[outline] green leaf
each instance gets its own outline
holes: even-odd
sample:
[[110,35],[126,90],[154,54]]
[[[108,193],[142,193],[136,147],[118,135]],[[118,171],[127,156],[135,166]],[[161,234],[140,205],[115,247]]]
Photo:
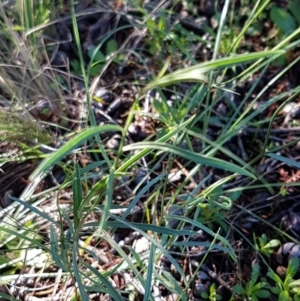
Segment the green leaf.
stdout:
[[274,239],[272,240],[266,244],[263,248],[264,249],[272,249],[278,247],[280,245],[280,241],[276,239]]
[[296,280],[295,280],[289,284],[290,287],[294,287],[299,286],[300,288],[300,279]]
[[246,290],[240,285],[235,285],[233,289],[233,292],[237,294],[244,295],[246,294]]
[[45,159],[41,162],[39,166],[35,169],[31,175],[30,174],[29,180],[32,181],[42,173],[46,173],[50,168],[56,164],[63,158],[69,154],[74,149],[82,144],[90,138],[94,136],[103,132],[112,131],[124,131],[120,126],[112,125],[104,125],[102,126],[88,128],[83,131],[77,135],[71,140],[65,144],[59,149],[51,154]]
[[271,287],[270,289],[273,294],[279,295],[281,291],[281,290],[278,286],[276,287]]
[[288,301],[292,300],[289,294],[290,293],[286,291],[282,291],[279,295],[278,301]]
[[203,299],[208,299],[209,297],[208,293],[207,292],[203,292],[200,294]]
[[291,33],[297,28],[295,20],[285,9],[280,8],[276,6],[272,6],[270,12],[270,17],[271,19],[276,25],[285,35],[289,35]]
[[283,283],[280,277],[275,273],[273,272],[275,271],[269,271],[267,274],[267,276],[274,280],[276,284],[277,283],[281,288],[283,284]]
[[296,168],[300,169],[300,163],[299,163],[296,161],[279,155],[272,153],[267,153],[266,155],[272,158],[281,162],[285,162],[284,163]]
[[298,270],[299,266],[299,259],[296,257],[292,257],[290,261],[286,272],[287,276],[290,276],[292,279],[294,275],[295,275]]
[[230,193],[228,197],[230,198],[233,203],[235,201],[242,195],[243,191],[241,190],[240,190]]
[[253,266],[251,278],[251,279],[250,283],[251,281],[254,285],[255,284],[259,276],[260,272],[260,268],[258,263],[255,263]]
[[258,301],[258,300],[257,296],[253,293],[252,295],[251,293],[251,300],[254,301]]
[[108,177],[106,194],[105,199],[105,203],[104,210],[102,214],[101,219],[99,226],[97,230],[98,233],[102,233],[103,230],[106,229],[106,223],[108,219],[109,213],[109,211],[111,208],[113,200],[114,184],[115,176],[114,178],[115,172],[114,168],[111,168],[109,172],[109,177]]
[[253,291],[258,291],[265,287],[266,285],[266,283],[262,282],[260,282],[256,284],[253,286]]
[[[195,115],[194,115],[176,127],[171,130],[168,131],[156,141],[159,142],[163,142],[167,141],[172,137],[176,135],[179,131],[186,129],[189,124],[195,119]],[[134,155],[129,159],[120,167],[115,171],[118,172],[116,173],[125,171],[126,169],[135,164],[138,160],[144,156],[145,156],[151,152],[151,149],[145,149]]]
[[107,42],[106,49],[106,55],[110,55],[118,50],[118,45],[116,41],[117,40],[110,40]]
[[74,242],[72,250],[72,258],[73,262],[72,265],[74,273],[74,277],[80,293],[80,300],[84,301],[88,301],[90,300],[85,288],[85,285],[84,285],[82,280],[84,279],[85,280],[83,276],[81,279],[81,274],[80,269],[78,263],[78,253],[79,247],[77,244],[77,242]]
[[80,213],[80,209],[79,211],[82,201],[82,188],[80,176],[80,170],[78,162],[76,162],[75,167],[74,177],[72,186],[73,194],[73,208],[74,222],[74,226],[75,232],[78,228],[80,223],[80,219],[79,215]]
[[81,69],[80,64],[78,60],[71,60],[70,63],[71,66],[73,71],[75,74],[79,74],[81,73]]
[[155,260],[155,246],[152,244],[151,244],[149,257],[149,261],[147,267],[147,272],[145,289],[145,294],[143,298],[144,301],[148,301],[150,299],[151,291],[153,283],[152,282],[154,278],[153,272],[154,268]]
[[266,290],[260,289],[262,290],[257,290],[254,292],[255,294],[258,298],[269,298],[271,294],[270,293],[268,290]]
[[94,63],[96,64],[92,64],[88,71],[88,74],[91,76],[97,76],[101,71],[104,65],[105,64],[99,63]]
[[94,46],[92,47],[90,47],[88,51],[88,55],[92,62],[104,62],[105,60],[106,59],[104,54]]
[[296,1],[289,1],[288,7],[290,11],[293,16],[297,21],[298,25],[297,23],[298,27],[300,24],[300,13],[299,15],[300,9],[299,0],[297,4]]
[[[123,301],[124,300],[120,295],[115,287],[110,283],[109,279],[102,274],[97,269],[83,261],[82,264],[85,266],[86,270],[91,272],[95,277],[93,277],[89,278],[91,282],[91,284],[95,284],[92,287],[91,285],[87,287],[87,290],[93,291],[101,291],[100,288],[111,296],[113,300],[119,301]],[[101,285],[98,285],[100,281]]]
[[175,83],[187,81],[192,82],[202,82],[208,85],[208,77],[204,74],[209,71],[228,67],[246,63],[269,56],[278,56],[286,52],[278,49],[277,51],[267,51],[252,53],[237,55],[230,57],[223,58],[206,62],[189,67],[178,70],[173,72],[158,79],[154,80],[145,87],[142,92],[143,93],[147,92],[147,91],[161,86],[165,86],[175,84]]
[[149,150],[153,149],[160,150],[164,152],[171,153],[180,157],[187,159],[196,163],[218,168],[222,170],[225,170],[252,178],[252,179],[256,179],[255,175],[246,170],[245,169],[234,164],[220,159],[208,157],[174,146],[166,143],[152,142],[142,142],[140,143],[136,143],[128,145],[123,147],[123,151],[129,151],[141,149],[146,150],[144,149],[149,149]]
[[154,269],[155,276],[163,286],[169,290],[171,292],[175,294],[178,294],[178,292],[182,291],[182,287],[178,281],[173,277],[171,273],[163,270],[162,269],[159,273],[155,270]]

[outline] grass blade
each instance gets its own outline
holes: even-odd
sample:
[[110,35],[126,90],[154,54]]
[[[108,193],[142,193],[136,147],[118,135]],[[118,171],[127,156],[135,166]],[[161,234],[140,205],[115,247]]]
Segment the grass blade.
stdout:
[[123,149],[123,151],[128,151],[140,149],[148,150],[153,149],[162,150],[160,151],[168,152],[173,154],[187,159],[199,164],[202,164],[218,168],[222,170],[225,170],[252,178],[252,179],[256,179],[256,176],[251,173],[243,168],[226,161],[219,159],[215,158],[211,158],[186,150],[184,150],[181,148],[164,143],[158,143],[158,142],[154,144],[150,142],[140,142],[142,143],[137,143],[126,146]]
[[78,229],[80,222],[79,214],[80,210],[79,211],[82,201],[82,189],[80,177],[80,171],[78,162],[76,162],[75,166],[75,170],[73,182],[72,186],[73,192],[73,204],[74,224],[74,231],[76,232],[77,228]]
[[103,132],[112,131],[124,131],[121,127],[114,125],[104,125],[102,126],[90,128],[81,132],[81,133],[75,136],[72,140],[68,142],[58,150],[42,161],[40,165],[34,171],[29,178],[30,181],[32,181],[41,173],[47,172],[50,167],[54,165],[73,150],[91,137]]
[[188,81],[193,82],[201,82],[208,83],[208,78],[204,74],[209,71],[237,65],[247,63],[251,61],[263,58],[270,56],[278,56],[286,52],[278,49],[277,51],[265,51],[247,54],[238,55],[231,57],[223,58],[199,64],[189,67],[178,70],[167,75],[159,79],[153,81],[144,88],[142,93],[148,92],[147,91],[161,86],[165,86],[174,84],[180,82]]

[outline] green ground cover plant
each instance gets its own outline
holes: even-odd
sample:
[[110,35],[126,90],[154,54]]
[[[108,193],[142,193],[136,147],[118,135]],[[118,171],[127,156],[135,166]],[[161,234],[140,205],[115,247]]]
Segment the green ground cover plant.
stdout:
[[[296,77],[299,64],[299,29],[295,24],[299,21],[293,11],[299,4],[296,0],[282,7],[271,1],[225,1],[214,4],[212,13],[198,9],[193,1],[79,1],[25,1],[17,0],[0,4],[0,47],[0,166],[2,174],[0,180],[0,267],[1,299],[20,300],[51,298],[55,300],[204,300],[298,300],[299,257],[286,255],[279,267],[286,270],[284,275],[279,275],[276,255],[280,246],[288,242],[299,243],[298,190],[298,108],[300,84]],[[264,39],[273,30],[280,32],[274,39]],[[278,15],[290,20],[284,29]],[[284,57],[284,64],[277,64]]]

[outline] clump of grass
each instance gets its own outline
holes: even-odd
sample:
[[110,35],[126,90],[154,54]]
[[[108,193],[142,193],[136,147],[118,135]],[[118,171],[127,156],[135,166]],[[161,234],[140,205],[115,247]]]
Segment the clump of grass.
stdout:
[[[1,213],[0,237],[1,245],[12,252],[13,259],[6,259],[1,268],[9,268],[11,274],[25,266],[32,266],[36,277],[65,277],[71,280],[69,296],[89,300],[92,293],[108,294],[115,300],[132,299],[142,296],[144,300],[155,299],[161,285],[168,294],[174,293],[179,299],[188,300],[191,289],[199,271],[213,272],[205,265],[210,254],[222,255],[236,270],[240,259],[232,245],[230,230],[244,237],[229,216],[240,206],[236,204],[244,191],[265,188],[273,193],[278,183],[269,183],[256,171],[257,163],[267,155],[288,164],[297,164],[272,153],[279,148],[268,148],[271,128],[278,110],[265,122],[259,121],[257,117],[266,109],[284,99],[285,93],[267,99],[260,108],[253,110],[260,97],[292,66],[293,62],[275,76],[251,99],[251,93],[257,89],[259,81],[274,61],[297,43],[291,44],[294,33],[288,36],[273,49],[260,52],[238,54],[239,45],[247,30],[260,15],[265,7],[265,3],[255,5],[253,12],[224,58],[218,58],[225,42],[222,35],[230,10],[230,1],[226,1],[219,16],[219,26],[215,36],[212,60],[173,71],[169,68],[176,60],[167,60],[156,78],[150,79],[138,92],[122,127],[114,124],[97,125],[91,108],[92,98],[87,91],[88,122],[83,122],[77,133],[70,133],[66,125],[59,122],[67,119],[65,96],[57,79],[55,70],[41,67],[41,62],[48,55],[40,42],[39,28],[49,19],[50,3],[46,0],[34,16],[34,5],[21,7],[21,0],[16,11],[12,10],[9,14],[18,13],[21,30],[17,31],[10,15],[2,8],[1,13],[2,36],[9,41],[0,48],[0,60],[3,66],[0,72],[1,99],[6,109],[0,114],[0,128],[6,140],[16,143],[20,151],[31,151],[31,161],[44,158],[30,175],[28,184],[19,197],[6,196],[15,203]],[[244,147],[241,135],[246,127],[258,128],[268,123],[268,128],[260,152],[255,151],[252,157],[244,148],[238,153],[229,148],[229,141],[235,141]],[[129,125],[137,118],[156,121],[158,130],[145,141],[127,143]],[[144,29],[149,35],[146,42],[153,40],[154,50],[167,39],[169,28],[164,23],[162,31],[147,19],[146,8],[142,8]],[[121,229],[136,233],[149,246],[140,254],[130,245],[125,248],[116,242],[115,236]],[[72,0],[73,31],[83,78],[86,88],[90,86],[89,73],[92,64],[87,67],[82,51],[74,5]],[[240,286],[235,290],[225,286],[226,294],[233,298],[234,291],[249,297],[270,296],[269,292],[255,288],[258,265],[254,265],[253,277],[244,288]],[[48,189],[38,191],[44,178],[57,166],[66,172],[64,180]],[[120,133],[120,143],[115,151],[106,148],[102,137],[116,132]],[[251,81],[249,92],[242,94],[239,103],[230,99],[238,87],[255,76],[257,80]],[[59,135],[64,143],[46,153],[33,152],[35,145],[54,143]],[[213,282],[207,291],[199,293],[199,298],[213,299],[222,295]],[[142,103],[152,91],[157,92],[150,102],[152,112],[142,110]],[[173,106],[168,104],[167,96],[180,91],[182,99]],[[185,174],[178,184],[171,181],[172,171],[176,166],[176,171]],[[81,155],[95,154],[95,161],[78,164]],[[27,284],[14,282],[14,275],[8,275],[1,279],[18,287]],[[97,249],[98,245],[110,246],[114,254],[103,254]],[[152,14],[160,24],[163,18],[159,11],[153,9]],[[224,116],[216,108],[225,102],[228,110]],[[182,45],[173,45],[168,54],[183,50]],[[296,97],[300,90],[296,87],[290,91],[290,99]],[[39,266],[28,254],[38,252]],[[198,263],[190,260],[190,253],[196,250]],[[189,268],[182,262],[181,257],[189,258]],[[241,64],[245,68],[240,74],[236,70]],[[96,261],[101,263],[105,268],[93,266]],[[190,55],[184,53],[186,61],[191,61]],[[56,132],[58,127],[63,127],[67,131]],[[123,285],[115,286],[120,279],[124,280]],[[50,273],[52,264],[56,265],[54,273]],[[26,30],[35,33],[26,37]],[[12,121],[10,127],[5,126],[8,120]],[[43,222],[48,225],[44,234]],[[175,266],[176,274],[170,271]],[[143,178],[137,184],[136,178]],[[168,268],[162,268],[165,261]],[[112,285],[110,278],[116,279]]]

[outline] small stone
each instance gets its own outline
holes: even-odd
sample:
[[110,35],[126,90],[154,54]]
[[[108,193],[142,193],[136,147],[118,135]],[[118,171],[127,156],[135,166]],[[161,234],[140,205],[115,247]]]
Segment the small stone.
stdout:
[[106,146],[111,149],[116,149],[118,148],[120,144],[121,136],[118,134],[113,135],[106,143]]
[[291,250],[290,249],[290,253],[288,259],[289,260],[290,260],[295,257],[299,259],[300,259],[300,245],[295,244]]
[[145,237],[141,237],[141,238],[137,240],[135,245],[134,248],[137,253],[140,254],[148,250],[149,250],[149,242]]
[[193,291],[194,295],[194,296],[198,298],[201,297],[201,294],[209,292],[208,291],[208,289],[206,285],[201,283],[197,283],[197,285],[196,283]]
[[205,272],[204,271],[200,271],[199,273],[198,271],[197,277],[200,281],[201,280],[202,283],[205,283],[210,280],[210,276]]
[[281,265],[276,268],[276,273],[283,279],[285,277],[286,271],[287,269],[283,266]]
[[284,260],[284,258],[288,256],[291,250],[296,244],[294,243],[288,242],[281,246],[277,252],[277,261],[281,264],[283,264]]
[[140,131],[140,128],[134,124],[132,123],[131,123],[128,128],[128,132],[133,135],[138,135]]
[[107,102],[111,102],[112,100],[112,94],[107,90],[103,88],[99,88],[101,89],[96,90],[94,94],[95,97],[100,98],[102,101]]

